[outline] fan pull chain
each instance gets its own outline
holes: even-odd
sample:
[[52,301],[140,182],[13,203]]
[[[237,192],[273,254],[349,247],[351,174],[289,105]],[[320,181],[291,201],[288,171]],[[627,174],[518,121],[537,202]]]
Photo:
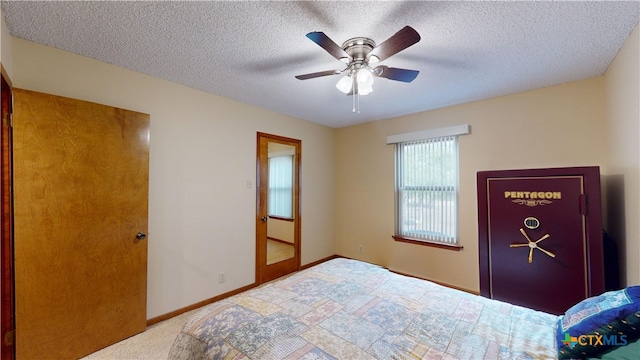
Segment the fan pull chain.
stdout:
[[352,101],[353,102],[352,111],[353,112],[355,113],[356,111],[356,96],[358,96],[356,92],[353,96]]
[[356,97],[360,96],[359,95],[357,89],[356,75],[353,72],[352,81],[352,85],[353,97],[352,101],[353,103],[352,112],[355,113],[359,113],[359,98],[357,102]]

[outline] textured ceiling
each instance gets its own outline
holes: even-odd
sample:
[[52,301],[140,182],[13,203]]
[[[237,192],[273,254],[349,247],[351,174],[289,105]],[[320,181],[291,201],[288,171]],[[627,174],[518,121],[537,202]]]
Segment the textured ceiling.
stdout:
[[[2,12],[11,35],[79,54],[242,102],[333,127],[339,127],[414,113],[568,82],[603,74],[640,19],[640,1],[536,2],[367,2],[363,1],[325,2],[234,2],[230,1],[190,2],[159,1],[119,2],[2,1]],[[340,46],[347,39],[358,36],[369,37],[379,44],[406,25],[416,28],[422,41],[380,63],[388,66],[419,70],[418,78],[410,84],[376,77],[373,93],[360,97],[360,114],[352,113],[352,96],[345,96],[334,87],[340,76],[331,76],[301,81],[295,75],[342,68],[343,64],[304,36],[311,31],[323,31]]]

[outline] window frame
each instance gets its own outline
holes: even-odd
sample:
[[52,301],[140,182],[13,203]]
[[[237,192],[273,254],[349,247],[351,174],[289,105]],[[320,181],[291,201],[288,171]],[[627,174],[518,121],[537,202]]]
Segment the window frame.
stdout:
[[[394,144],[396,148],[394,151],[394,217],[395,225],[394,234],[392,237],[395,241],[450,250],[459,251],[463,249],[461,242],[459,231],[459,181],[460,173],[459,160],[460,152],[458,139],[459,135],[469,134],[469,125],[461,125],[452,127],[429,130],[398,135],[394,135],[387,137],[387,144]],[[400,199],[398,179],[399,173],[399,166],[403,165],[398,163],[400,160],[398,154],[398,144],[438,138],[454,136],[456,176],[456,182],[454,186],[456,207],[455,211],[456,231],[454,238],[455,243],[441,241],[430,239],[417,238],[401,234],[400,215]],[[412,186],[418,188],[436,188],[444,186],[437,186],[421,185],[423,186]],[[447,184],[443,187],[450,187]]]

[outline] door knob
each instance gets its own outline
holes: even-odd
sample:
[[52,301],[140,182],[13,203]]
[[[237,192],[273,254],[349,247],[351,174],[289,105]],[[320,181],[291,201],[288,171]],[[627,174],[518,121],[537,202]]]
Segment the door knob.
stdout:
[[266,222],[268,218],[266,217],[268,216],[265,216],[261,217],[261,220],[264,222]]
[[145,233],[141,232],[140,232],[136,234],[136,238],[139,240],[143,240],[148,236]]

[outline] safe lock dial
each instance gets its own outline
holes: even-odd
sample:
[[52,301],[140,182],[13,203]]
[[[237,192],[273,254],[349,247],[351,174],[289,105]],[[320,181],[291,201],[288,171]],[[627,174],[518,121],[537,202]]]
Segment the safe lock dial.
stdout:
[[534,249],[537,249],[554,259],[556,255],[540,247],[538,244],[539,243],[550,237],[549,233],[544,235],[536,241],[532,241],[524,229],[520,227],[520,231],[527,241],[527,243],[510,244],[510,248],[523,247],[529,247],[528,263],[533,263],[533,255]]

